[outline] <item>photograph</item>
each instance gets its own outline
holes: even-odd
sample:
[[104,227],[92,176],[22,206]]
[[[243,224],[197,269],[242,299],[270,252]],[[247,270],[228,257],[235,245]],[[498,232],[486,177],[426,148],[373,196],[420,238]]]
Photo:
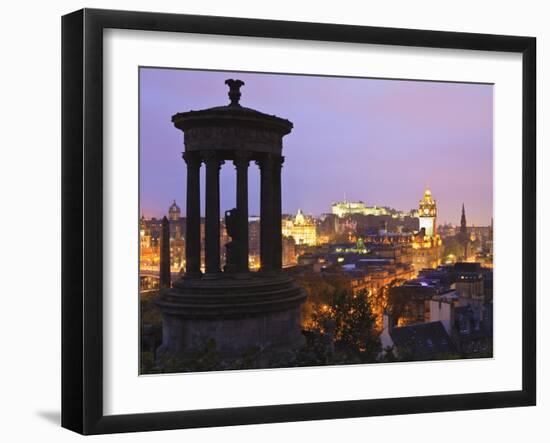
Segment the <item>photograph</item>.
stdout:
[[253,2],[248,0],[188,2],[128,0],[6,2],[3,9],[2,127],[3,289],[1,398],[3,415],[1,442],[75,443],[93,435],[93,442],[338,443],[344,439],[415,443],[540,442],[550,433],[550,384],[543,379],[550,366],[550,322],[545,322],[550,284],[544,271],[550,264],[550,155],[543,156],[543,137],[550,143],[550,87],[540,88],[550,70],[550,26],[544,3],[530,0],[508,4],[467,0],[452,8],[435,0],[379,2]]
[[139,283],[139,375],[375,364],[493,358],[493,192],[494,84],[413,79],[350,77],[278,72],[242,72],[139,65],[139,212],[134,220],[139,227],[139,263],[135,270]]

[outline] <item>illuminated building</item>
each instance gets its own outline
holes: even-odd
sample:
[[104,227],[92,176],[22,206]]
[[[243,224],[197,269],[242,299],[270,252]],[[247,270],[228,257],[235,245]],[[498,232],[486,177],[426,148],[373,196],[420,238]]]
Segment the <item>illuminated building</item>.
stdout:
[[162,226],[160,240],[161,238],[160,247],[159,279],[159,287],[164,289],[165,288],[171,288],[171,264],[170,237],[169,220],[165,215],[162,220]]
[[401,266],[389,263],[373,267],[373,269],[366,270],[365,272],[358,271],[350,283],[352,293],[358,294],[365,290],[370,295],[376,294],[385,287],[396,281],[406,280],[414,277],[415,273],[413,269],[409,266]]
[[417,270],[425,268],[436,268],[441,262],[441,258],[443,253],[443,249],[441,237],[436,233],[436,222],[437,214],[436,203],[433,198],[430,190],[426,188],[423,198],[419,203],[419,225],[420,229],[418,233],[414,236],[412,245],[413,249],[413,264]]
[[149,248],[151,247],[151,231],[149,227],[146,222],[145,218],[142,214],[142,216],[140,220],[140,249]]
[[[168,209],[168,218],[170,226],[170,239],[182,239],[185,235],[185,229],[186,219],[181,216],[181,210],[174,199],[173,202]],[[183,255],[182,258],[183,261]]]
[[282,241],[282,253],[283,267],[293,266],[297,264],[296,245],[293,237],[287,237],[283,236]]
[[[160,260],[160,242],[162,226],[162,219],[151,218],[147,220],[143,215],[140,220],[140,269],[144,271],[149,271],[158,272]],[[185,218],[181,217],[181,210],[174,200],[172,204],[168,209],[169,237],[170,259],[171,272],[178,272],[184,267],[185,245],[184,237],[185,231]]]
[[463,262],[455,264],[456,279],[455,284],[456,291],[460,294],[461,297],[472,299],[483,299],[485,294],[484,281],[484,274],[480,263],[473,263]]
[[177,272],[184,268],[185,244],[184,238],[182,236],[180,231],[179,226],[176,226],[175,235],[173,238],[170,238],[170,261],[172,270]]
[[252,270],[258,270],[260,267],[260,221],[259,217],[251,216],[249,219],[249,227],[248,231],[249,237],[249,268]]
[[418,271],[425,268],[434,268],[440,266],[443,252],[442,240],[437,236],[436,238],[419,235],[414,238],[412,254],[413,260],[413,264]]
[[419,222],[420,230],[425,229],[425,235],[429,237],[434,237],[436,234],[436,202],[432,197],[430,189],[426,189],[422,200],[420,200],[419,207]]
[[388,215],[388,211],[387,208],[375,206],[367,207],[364,202],[360,201],[356,202],[341,201],[343,202],[337,202],[332,204],[332,213],[339,217],[343,217],[349,215],[357,214],[366,215],[373,215],[377,216],[382,215]]
[[492,239],[492,226],[476,226],[472,225],[467,227],[467,231],[472,242],[473,241],[486,241]]
[[440,267],[436,270],[427,270],[420,272],[418,278],[407,281],[402,285],[390,289],[390,295],[396,300],[406,300],[405,304],[397,303],[386,310],[385,315],[393,320],[389,325],[416,327],[429,325],[440,321],[458,352],[468,355],[491,352],[492,348],[493,311],[491,290],[484,284],[492,281],[492,269],[482,267],[480,263],[470,262],[466,263],[462,262],[451,266]]
[[172,204],[169,208],[169,214],[168,219],[171,221],[179,221],[181,216],[181,211],[175,200],[174,199]]
[[351,234],[355,234],[357,230],[357,221],[350,217],[346,217],[338,223],[338,232],[348,234],[348,236]]
[[159,225],[156,220],[147,220],[143,215],[140,220],[140,229],[139,233],[140,239],[140,268],[144,270],[158,270],[158,268],[160,257],[160,245],[158,240],[160,236],[160,228],[157,232],[153,233],[153,229],[157,229]]
[[322,245],[330,243],[338,231],[339,227],[339,217],[334,214],[322,214],[320,218],[317,221],[317,243]]
[[491,224],[488,233],[489,234],[486,240],[485,245],[487,252],[491,258],[491,262],[492,262],[493,252],[494,254],[493,243],[493,219],[491,219]]
[[413,260],[413,252],[412,245],[407,242],[396,242],[398,243],[393,243],[385,244],[387,243],[377,244],[369,244],[369,248],[371,248],[372,253],[379,257],[383,259],[392,259],[395,263],[408,264],[412,264]]
[[292,237],[297,245],[317,245],[317,240],[316,225],[313,218],[305,216],[300,209],[299,209],[295,217],[285,219],[282,224],[282,235],[288,237]]
[[331,257],[316,256],[311,253],[309,263],[294,268],[294,275],[299,284],[308,292],[308,299],[303,311],[302,324],[305,328],[314,323],[313,313],[325,303],[329,302],[327,296],[328,292],[321,289],[330,287],[346,291],[350,294],[356,296],[363,294],[367,294],[372,304],[372,309],[377,318],[377,326],[380,327],[385,298],[382,296],[382,292],[397,281],[403,281],[415,277],[416,271],[410,266],[393,263],[392,260],[378,260],[378,263],[366,266],[363,264],[365,255],[347,253],[346,256],[354,256],[348,264],[336,263],[330,264]]
[[445,224],[439,226],[437,231],[440,236],[444,239],[449,237],[453,237],[455,236],[457,232],[456,228],[453,224],[449,223],[445,223]]
[[226,245],[231,241],[231,237],[229,235],[227,231],[225,219],[221,219],[220,224],[220,246],[221,262],[221,266],[225,266],[227,262],[227,256]]

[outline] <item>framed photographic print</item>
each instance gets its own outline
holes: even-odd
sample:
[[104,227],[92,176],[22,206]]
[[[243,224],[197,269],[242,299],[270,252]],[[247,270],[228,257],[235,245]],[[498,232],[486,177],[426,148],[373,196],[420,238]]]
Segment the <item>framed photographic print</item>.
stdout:
[[246,19],[84,9],[62,17],[63,188],[62,426],[84,434],[92,434],[535,405],[536,398],[535,289],[535,108],[535,38]]

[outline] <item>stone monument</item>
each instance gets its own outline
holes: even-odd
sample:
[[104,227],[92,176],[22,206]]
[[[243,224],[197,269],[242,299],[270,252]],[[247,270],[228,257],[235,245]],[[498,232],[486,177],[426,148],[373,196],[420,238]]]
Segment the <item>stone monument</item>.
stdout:
[[[187,166],[186,231],[186,271],[184,276],[173,283],[172,288],[164,290],[158,304],[163,317],[163,341],[158,354],[184,356],[201,349],[208,340],[214,340],[218,351],[226,357],[238,357],[252,347],[282,350],[299,347],[304,341],[301,331],[300,308],[306,297],[305,292],[295,284],[293,280],[282,272],[281,179],[283,137],[291,132],[293,125],[290,121],[241,106],[240,102],[242,81],[230,79],[225,82],[229,87],[230,104],[224,106],[175,114],[172,118],[174,126],[183,131],[185,148],[183,156]],[[260,270],[256,272],[249,271],[248,216],[248,168],[252,161],[259,165],[261,189],[260,216]],[[236,170],[236,207],[225,214],[226,226],[231,240],[226,246],[226,264],[222,272],[220,260],[220,168],[225,161],[232,161]],[[201,269],[200,216],[200,170],[202,163],[206,166],[205,213],[205,272]]]

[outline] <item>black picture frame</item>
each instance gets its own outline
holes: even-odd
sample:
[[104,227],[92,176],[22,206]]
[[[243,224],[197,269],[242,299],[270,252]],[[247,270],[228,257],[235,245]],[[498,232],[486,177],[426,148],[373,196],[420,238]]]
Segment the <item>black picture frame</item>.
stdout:
[[[536,405],[536,111],[536,38],[527,37],[432,31],[207,16],[83,9],[64,16],[62,20],[62,426],[83,434],[95,434],[342,418],[525,406]],[[103,30],[107,28],[325,41],[508,52],[522,54],[523,79],[522,116],[523,199],[522,216],[522,389],[516,391],[492,392],[298,404],[275,405],[106,416],[103,412],[102,274],[103,260],[102,238],[103,173],[102,120]]]

